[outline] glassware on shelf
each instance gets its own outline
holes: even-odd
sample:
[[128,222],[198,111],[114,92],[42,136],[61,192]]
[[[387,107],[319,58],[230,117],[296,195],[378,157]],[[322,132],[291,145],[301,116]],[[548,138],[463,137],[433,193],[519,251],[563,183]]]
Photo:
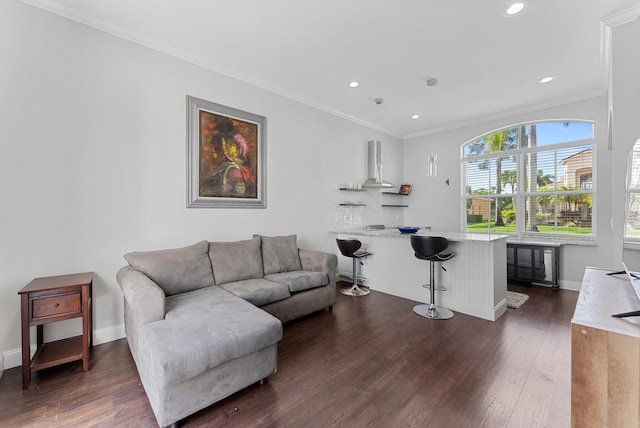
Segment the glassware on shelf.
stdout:
[[364,207],[360,205],[343,205],[341,204],[336,207],[335,224],[336,231],[342,232],[362,229],[364,226]]

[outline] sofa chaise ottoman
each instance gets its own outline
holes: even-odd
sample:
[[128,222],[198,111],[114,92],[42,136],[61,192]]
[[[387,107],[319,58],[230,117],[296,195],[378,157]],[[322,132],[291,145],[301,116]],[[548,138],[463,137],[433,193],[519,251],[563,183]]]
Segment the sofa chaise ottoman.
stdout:
[[274,373],[277,368],[277,343],[282,339],[282,323],[324,309],[330,309],[336,300],[336,275],[337,257],[333,254],[297,248],[296,235],[277,237],[254,235],[253,239],[230,242],[200,242],[190,246],[176,249],[127,253],[125,258],[129,265],[121,268],[116,276],[124,297],[126,336],[142,382],[159,425],[168,426]]

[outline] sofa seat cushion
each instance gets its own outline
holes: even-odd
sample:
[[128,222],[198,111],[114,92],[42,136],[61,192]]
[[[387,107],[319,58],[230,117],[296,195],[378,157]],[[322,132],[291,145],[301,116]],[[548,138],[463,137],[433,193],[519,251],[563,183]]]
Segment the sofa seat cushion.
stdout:
[[257,237],[252,239],[239,241],[227,242],[210,242],[209,247],[209,255],[213,269],[213,273],[217,285],[249,279],[261,278],[263,275],[263,263],[261,249],[261,239]]
[[255,352],[278,342],[282,337],[282,325],[279,320],[240,298],[216,286],[167,298],[167,318],[143,326],[140,331],[138,354],[139,358],[138,368],[147,371],[144,377],[159,386],[174,385],[196,376],[227,361]]
[[182,248],[128,253],[124,257],[130,266],[148,276],[169,296],[194,290],[214,285],[214,278],[209,257],[209,243],[204,240],[193,245]]
[[270,281],[262,279],[253,279],[235,282],[222,285],[221,287],[239,297],[257,306],[261,306],[288,298],[291,294],[287,285],[279,282]]
[[288,272],[265,275],[264,279],[288,285],[290,293],[294,293],[319,287],[329,285],[329,278],[327,272],[303,271],[294,271],[292,272]]

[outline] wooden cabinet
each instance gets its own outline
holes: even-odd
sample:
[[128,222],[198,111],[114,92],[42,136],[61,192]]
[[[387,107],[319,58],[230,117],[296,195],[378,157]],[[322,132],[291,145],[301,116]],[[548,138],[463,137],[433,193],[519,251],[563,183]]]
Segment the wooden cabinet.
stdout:
[[610,271],[596,268],[586,268],[572,323],[571,333],[572,359],[571,419],[573,428],[632,427],[640,427],[640,317],[628,318],[615,318],[610,315],[640,309],[640,301],[625,276],[607,276]]
[[[22,357],[23,389],[27,389],[29,385],[32,371],[48,368],[57,365],[82,359],[84,371],[89,371],[89,351],[92,345],[92,290],[93,272],[41,278],[36,278],[18,292],[21,298]],[[57,341],[44,343],[44,325],[49,323],[82,317],[82,335]],[[33,358],[30,358],[30,326],[36,326],[37,336],[37,348]]]

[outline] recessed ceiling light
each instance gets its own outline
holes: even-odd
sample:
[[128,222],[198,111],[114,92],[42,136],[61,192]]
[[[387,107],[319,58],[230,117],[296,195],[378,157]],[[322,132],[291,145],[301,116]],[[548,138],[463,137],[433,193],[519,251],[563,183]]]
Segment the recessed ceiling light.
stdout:
[[547,76],[539,80],[539,83],[546,83],[550,82],[555,78],[552,76]]
[[505,11],[506,16],[512,16],[517,14],[523,11],[527,6],[527,2],[523,0],[522,0],[510,4]]
[[359,82],[355,81],[353,81],[349,83],[349,87],[354,88],[358,87],[359,86]]
[[417,119],[421,117],[417,114],[415,114],[411,116],[411,119]]

